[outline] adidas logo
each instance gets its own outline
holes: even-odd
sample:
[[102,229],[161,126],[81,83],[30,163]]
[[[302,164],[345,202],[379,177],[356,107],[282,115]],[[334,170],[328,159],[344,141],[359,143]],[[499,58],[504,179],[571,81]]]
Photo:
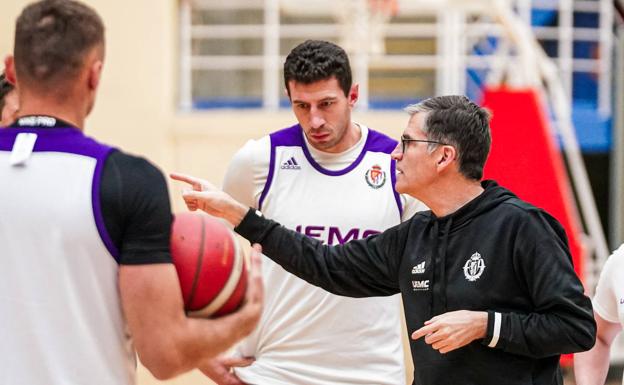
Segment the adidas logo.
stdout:
[[292,157],[289,159],[281,165],[281,169],[288,169],[297,170],[301,169],[296,160],[294,157]]
[[412,274],[423,274],[425,271],[425,261],[423,261],[423,262],[414,266],[412,270]]

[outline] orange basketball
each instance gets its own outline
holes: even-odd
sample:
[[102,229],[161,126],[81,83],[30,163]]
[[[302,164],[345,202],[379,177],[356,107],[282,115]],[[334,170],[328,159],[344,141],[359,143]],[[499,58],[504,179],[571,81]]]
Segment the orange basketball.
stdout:
[[234,234],[225,224],[215,218],[204,214],[187,212],[175,214],[171,237],[171,248],[172,258],[180,281],[185,307],[189,316],[200,317],[212,317],[221,316],[235,311],[240,305],[244,298],[247,282],[244,257]]

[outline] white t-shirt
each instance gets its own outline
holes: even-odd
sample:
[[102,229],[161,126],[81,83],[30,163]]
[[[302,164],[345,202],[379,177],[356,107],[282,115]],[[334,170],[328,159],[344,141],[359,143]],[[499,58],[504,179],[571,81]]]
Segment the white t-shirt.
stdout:
[[[398,195],[393,191],[394,165],[389,156],[394,141],[361,125],[361,138],[355,146],[339,155],[318,151],[308,144],[299,126],[294,126],[258,140],[249,141],[233,158],[225,178],[224,190],[243,203],[261,209],[267,217],[277,220],[284,225],[331,244],[339,243],[383,230],[400,222],[402,214],[405,219],[426,207],[412,198]],[[253,356],[257,359],[250,367],[236,369],[237,376],[249,384],[302,385],[359,384],[378,385],[404,383],[405,377],[400,329],[400,308],[398,296],[355,299],[333,295],[290,274],[267,258],[262,264],[266,290],[265,307],[259,327],[238,346],[240,355]]]
[[[593,300],[593,307],[595,312],[604,319],[612,323],[619,323],[624,327],[624,243],[608,258],[602,270]],[[624,385],[624,377],[622,382]]]

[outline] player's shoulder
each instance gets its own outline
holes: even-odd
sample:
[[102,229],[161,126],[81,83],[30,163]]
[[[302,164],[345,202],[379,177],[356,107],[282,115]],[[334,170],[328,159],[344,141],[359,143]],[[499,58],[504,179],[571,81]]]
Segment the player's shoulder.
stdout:
[[240,163],[246,166],[250,166],[259,160],[265,159],[270,155],[271,147],[269,134],[256,139],[250,139],[241,147],[235,152],[231,162]]
[[412,217],[417,213],[429,210],[429,209],[424,203],[417,199],[407,194],[402,194],[400,195],[403,209],[402,221],[406,221]]
[[269,158],[271,153],[271,148],[279,146],[299,146],[303,145],[303,140],[302,129],[299,124],[277,130],[256,139],[249,139],[234,155],[233,162],[241,162],[249,165],[255,162],[261,161]]
[[104,170],[105,174],[112,174],[124,181],[131,181],[135,184],[141,184],[146,183],[146,187],[153,183],[158,183],[165,182],[165,177],[159,168],[150,161],[144,157],[130,154],[118,149],[116,149],[111,152],[106,161]]
[[294,125],[274,131],[269,134],[270,142],[272,146],[304,146],[303,129],[299,124],[294,124]]
[[122,166],[130,171],[138,171],[136,170],[145,171],[160,172],[156,166],[150,161],[146,158],[142,156],[131,154],[119,149],[114,149],[111,153],[108,160],[119,166]]
[[373,129],[368,128],[368,136],[366,144],[366,150],[373,152],[382,152],[390,154],[396,147],[398,142],[394,139],[383,133]]
[[608,258],[605,264],[605,269],[612,269],[612,271],[618,269],[624,269],[624,243],[619,248],[614,251]]

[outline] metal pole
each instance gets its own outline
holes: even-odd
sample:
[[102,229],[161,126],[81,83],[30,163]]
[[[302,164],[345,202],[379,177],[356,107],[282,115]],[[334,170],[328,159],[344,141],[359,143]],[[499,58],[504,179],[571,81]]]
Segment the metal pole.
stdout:
[[280,24],[279,0],[265,0],[264,13],[264,19],[263,79],[263,108],[276,111],[279,107],[280,88],[279,75],[279,66]]
[[180,78],[179,99],[179,109],[182,111],[190,111],[192,108],[192,25],[190,0],[182,0],[180,6],[179,23],[180,21],[180,63],[179,74]]
[[438,19],[436,35],[437,45],[436,93],[439,95],[452,94],[459,94],[465,92],[465,41],[462,35],[464,19],[461,11],[451,8],[438,12]]
[[612,0],[600,0],[600,12],[599,17],[600,33],[599,56],[600,57],[598,78],[599,76],[598,101],[599,112],[604,116],[609,116],[611,113],[611,69],[613,37],[612,31],[613,21],[613,10],[614,6]]
[[[368,42],[360,40],[353,43],[354,55],[354,64],[353,69],[355,81],[359,84],[359,97],[357,105],[358,110],[365,111],[369,109],[369,59]],[[367,1],[359,0],[355,5],[354,13],[355,21],[354,28],[359,30],[362,36],[370,37],[370,12]]]
[[466,49],[465,22],[465,14],[460,10],[452,10],[448,16],[451,28],[448,34],[450,52],[452,56],[451,67],[449,72],[450,80],[450,88],[449,90],[451,94],[464,94],[466,91]]
[[572,86],[573,72],[572,74],[573,60],[573,7],[572,0],[559,0],[559,7],[558,50],[558,62],[561,75],[560,75],[566,95],[568,103],[572,106]]
[[624,241],[624,27],[620,27],[617,32],[617,37],[615,71],[615,104],[614,113],[611,157],[610,212],[610,228],[611,248],[614,249]]
[[448,85],[447,87],[449,53],[448,51],[446,35],[447,21],[445,13],[441,11],[437,13],[436,34],[436,55],[437,59],[436,70],[436,95],[443,95],[447,93]]
[[530,29],[532,25],[531,4],[531,0],[517,0],[516,4],[517,4],[518,13],[522,21],[523,21]]

